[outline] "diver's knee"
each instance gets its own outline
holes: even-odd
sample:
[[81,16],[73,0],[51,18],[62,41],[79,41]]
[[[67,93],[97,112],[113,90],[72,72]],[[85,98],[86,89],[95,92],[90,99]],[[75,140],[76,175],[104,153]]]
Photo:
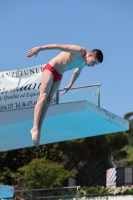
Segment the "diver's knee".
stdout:
[[46,102],[48,95],[47,93],[42,93],[44,94],[41,94],[39,98],[37,103],[40,104],[44,104]]

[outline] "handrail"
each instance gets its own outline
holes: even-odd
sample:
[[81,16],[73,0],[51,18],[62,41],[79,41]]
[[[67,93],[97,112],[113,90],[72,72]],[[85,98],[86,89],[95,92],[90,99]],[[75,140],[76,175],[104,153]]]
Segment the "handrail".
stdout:
[[[79,196],[79,192],[80,186],[72,186],[68,187],[64,187],[50,188],[34,189],[17,190],[14,191],[17,192],[22,192],[22,191],[26,193],[26,192],[30,192],[30,198],[31,200],[34,199],[48,199],[52,198],[53,199],[59,197],[57,198],[62,198],[62,197],[66,198],[71,197],[76,197],[77,200],[78,200]],[[33,193],[32,195],[33,192],[42,191],[48,191],[46,192],[50,191],[54,191],[57,190],[55,191],[60,190],[58,191],[62,190],[66,190],[67,189],[76,189],[75,194],[67,195],[63,195],[55,196],[57,195],[53,196],[41,196],[43,197],[37,196],[33,197]],[[25,197],[24,199],[29,199],[29,197]]]
[[[29,197],[24,197],[25,200],[28,200],[30,197],[30,200],[35,199],[55,199],[60,198],[62,199],[75,197],[77,200],[82,197],[86,198],[87,197],[106,197],[107,200],[109,196],[114,196],[114,194],[105,193],[103,194],[79,194],[79,190],[78,189],[82,188],[79,186],[72,186],[70,187],[65,187],[49,188],[36,189],[20,190],[16,190],[16,192],[25,191],[25,192],[29,191],[31,192],[31,196]],[[50,196],[51,195],[47,196],[33,196],[32,193],[34,191],[49,191],[60,190],[63,189],[77,189],[77,192],[74,194],[69,194],[71,195],[66,194]]]
[[[98,105],[100,108],[100,89],[101,83],[96,83],[98,84],[94,84],[82,86],[73,87],[68,90],[71,90],[80,89],[92,87],[96,87],[97,85],[98,89]],[[56,104],[59,104],[59,93],[60,91],[64,91],[64,89],[59,89],[56,93]]]
[[73,186],[69,187],[63,187],[51,188],[47,188],[35,189],[31,189],[19,190],[15,190],[16,192],[25,191],[25,192],[30,191],[47,191],[52,190],[52,191],[56,190],[67,189],[79,189],[82,187],[80,186]]
[[[87,88],[88,87],[92,87],[99,86],[97,87],[101,86],[101,83],[97,83],[99,84],[94,84],[83,86],[79,86],[70,88],[69,90],[78,89]],[[64,89],[59,89],[61,90],[57,90],[60,91],[64,91]]]

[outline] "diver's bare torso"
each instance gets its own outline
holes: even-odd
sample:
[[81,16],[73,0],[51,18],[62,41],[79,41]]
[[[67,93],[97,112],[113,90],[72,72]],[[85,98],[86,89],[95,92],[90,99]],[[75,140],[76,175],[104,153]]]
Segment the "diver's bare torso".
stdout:
[[86,65],[85,58],[85,56],[77,55],[76,55],[72,53],[66,52],[62,52],[59,54],[50,61],[49,64],[55,68],[60,74],[62,74],[67,71],[73,69],[73,68],[82,67]]
[[[17,186],[14,188],[15,194],[15,196],[17,200],[23,199],[24,195],[24,189],[26,189],[22,186]],[[18,192],[15,191],[19,190],[18,191]],[[22,190],[22,191],[21,192],[21,190]]]

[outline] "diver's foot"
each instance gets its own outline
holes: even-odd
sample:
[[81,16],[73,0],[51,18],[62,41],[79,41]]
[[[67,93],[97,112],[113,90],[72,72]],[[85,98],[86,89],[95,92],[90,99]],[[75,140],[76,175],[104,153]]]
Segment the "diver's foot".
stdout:
[[35,146],[39,146],[40,145],[40,141],[39,130],[38,129],[33,127],[30,132],[31,132],[32,138],[32,140]]

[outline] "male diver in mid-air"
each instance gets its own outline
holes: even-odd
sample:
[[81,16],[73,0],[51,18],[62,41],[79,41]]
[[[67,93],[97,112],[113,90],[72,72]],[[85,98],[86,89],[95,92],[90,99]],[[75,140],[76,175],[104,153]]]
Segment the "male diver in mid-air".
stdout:
[[36,57],[39,52],[43,50],[49,50],[58,49],[62,52],[52,59],[49,63],[45,65],[42,71],[42,78],[39,98],[35,106],[34,113],[34,124],[32,129],[31,130],[32,140],[34,144],[34,145],[38,146],[40,143],[40,133],[42,124],[45,117],[52,98],[59,88],[64,72],[76,68],[72,76],[69,84],[64,89],[64,90],[61,95],[65,94],[72,86],[73,84],[79,76],[82,70],[85,66],[93,67],[97,65],[103,61],[103,53],[98,49],[91,50],[90,52],[86,51],[86,49],[80,46],[74,45],[54,44],[51,44],[47,45],[36,47],[28,51],[27,56],[28,57],[34,56]]

